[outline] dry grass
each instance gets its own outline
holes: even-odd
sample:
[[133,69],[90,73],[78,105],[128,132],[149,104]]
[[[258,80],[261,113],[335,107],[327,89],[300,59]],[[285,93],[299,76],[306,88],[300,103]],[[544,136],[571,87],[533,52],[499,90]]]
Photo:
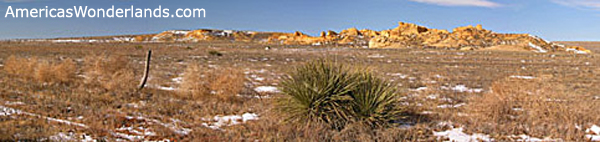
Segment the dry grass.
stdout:
[[[473,128],[477,131],[498,136],[507,136],[523,134],[541,138],[559,138],[569,141],[585,141],[584,130],[590,126],[598,123],[600,119],[600,102],[596,100],[591,100],[585,96],[579,96],[566,89],[564,85],[557,83],[550,82],[545,78],[533,79],[535,80],[511,79],[507,79],[501,80],[492,84],[491,88],[493,92],[485,94],[480,97],[474,97],[470,102],[469,112],[473,115],[467,125]],[[511,140],[504,137],[499,137],[499,139]]]
[[33,78],[39,82],[54,83],[69,83],[75,80],[77,73],[77,65],[73,60],[69,59],[65,59],[57,63],[53,63],[49,61],[45,61],[39,60],[35,57],[31,58],[22,58],[11,56],[7,59],[6,64],[4,69],[7,73],[28,78]]
[[[61,132],[70,132],[90,134],[95,138],[116,141],[110,133],[123,126],[141,126],[152,129],[158,135],[145,139],[168,138],[184,141],[401,141],[436,141],[431,131],[438,131],[438,122],[450,121],[465,128],[468,132],[479,132],[490,135],[501,141],[510,141],[506,136],[524,134],[540,138],[547,137],[562,138],[566,141],[585,141],[580,137],[591,124],[600,125],[595,97],[600,90],[600,76],[599,59],[593,55],[575,55],[564,53],[533,54],[522,52],[478,51],[468,52],[433,50],[393,49],[369,50],[331,47],[315,48],[301,48],[272,45],[272,50],[264,51],[264,45],[236,43],[54,43],[23,42],[0,44],[0,92],[0,105],[48,117],[82,123],[91,128],[85,129],[21,115],[0,116],[0,141],[12,141],[28,139],[43,139]],[[284,73],[289,72],[289,67],[302,64],[318,58],[333,58],[341,63],[353,66],[368,66],[378,73],[393,81],[401,93],[409,95],[403,102],[407,102],[414,113],[424,115],[401,122],[412,122],[409,127],[398,127],[370,130],[364,130],[359,124],[351,124],[343,131],[332,131],[322,126],[310,126],[285,123],[275,110],[273,101],[283,96],[279,93],[270,93],[261,99],[249,89],[260,86],[278,86]],[[75,59],[80,77],[67,85],[58,83],[39,83],[34,77],[35,67],[26,68],[28,62],[36,66],[41,59],[55,66],[63,61],[56,57]],[[503,103],[494,99],[516,100],[487,92],[495,85],[498,89],[507,86],[503,95],[508,95],[512,92],[532,92],[544,96],[567,100],[567,102],[521,103]],[[204,119],[227,115],[239,115],[247,112],[258,114],[260,120],[250,121],[237,125],[221,127],[223,131],[203,127]],[[153,49],[152,67],[148,87],[139,91],[124,92],[119,85],[137,85],[139,76],[132,76],[142,68],[147,49]],[[247,84],[241,93],[222,93],[228,95],[240,94],[239,101],[231,102],[223,101],[211,93],[211,82],[221,82],[219,86]],[[161,125],[122,119],[141,116],[169,123],[175,119],[181,121],[172,125],[193,129],[189,135],[180,135]],[[539,73],[554,75],[553,79],[536,81],[528,80],[515,81],[502,79],[512,75],[526,75],[535,76]],[[170,86],[183,91],[187,84],[204,89],[192,97],[176,91],[162,90],[154,86]],[[485,93],[462,93],[440,88],[444,86],[450,87],[461,84],[471,88],[484,88]],[[248,73],[234,77],[220,75],[222,69],[231,69]],[[238,78],[246,83],[230,83],[216,79],[204,79],[212,76],[227,78]],[[468,105],[455,108],[438,108],[442,105],[466,103]],[[179,77],[197,79],[184,83],[172,80]],[[210,49],[226,53],[221,56],[210,56]],[[186,77],[185,68],[198,73],[191,77]],[[522,106],[524,112],[513,112],[510,107]],[[413,91],[409,89],[425,86],[429,89],[422,91]],[[24,102],[20,105],[8,105],[9,102]],[[195,69],[189,69],[197,63],[203,63]],[[543,100],[541,97],[520,100]],[[508,115],[517,115],[519,119],[511,119]],[[438,99],[429,99],[429,95],[435,95]],[[93,80],[94,74],[103,79]],[[97,56],[91,56],[99,53],[111,53]],[[206,67],[214,64],[218,69]],[[472,108],[482,108],[478,112]],[[382,55],[375,58],[370,55]],[[575,128],[576,123],[581,129]]]
[[185,71],[183,76],[183,80],[180,86],[180,94],[186,98],[196,99],[201,99],[205,97],[213,97],[228,101],[236,101],[239,96],[242,92],[245,87],[246,80],[243,73],[239,69],[227,68],[223,68],[203,70],[202,66],[198,65],[189,65]]
[[183,75],[183,79],[180,88],[179,92],[186,98],[197,99],[204,96],[209,93],[210,93],[210,89],[208,88],[208,84],[206,80],[209,80],[203,75],[207,71],[203,70],[202,71],[202,67],[198,65],[189,65],[186,69]]
[[36,71],[34,75],[34,78],[39,81],[44,82],[58,82],[65,83],[70,82],[75,80],[77,72],[77,67],[76,63],[72,60],[70,59],[66,59],[57,64],[55,64],[47,62],[42,62],[38,63]]
[[18,75],[23,76],[32,77],[35,70],[35,68],[37,64],[37,58],[22,58],[11,55],[5,61],[4,66],[4,70],[8,73],[14,75]]
[[130,91],[135,89],[137,81],[135,77],[135,71],[129,62],[129,60],[124,56],[103,54],[98,55],[90,55],[85,58],[84,72],[85,74],[85,82],[89,84],[97,84],[109,90],[118,91]]

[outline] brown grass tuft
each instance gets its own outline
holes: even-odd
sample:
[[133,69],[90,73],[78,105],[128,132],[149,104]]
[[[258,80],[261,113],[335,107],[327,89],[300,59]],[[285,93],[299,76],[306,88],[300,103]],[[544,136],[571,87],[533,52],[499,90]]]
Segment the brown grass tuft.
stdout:
[[187,98],[198,99],[205,97],[214,97],[218,98],[222,100],[227,100],[232,101],[236,100],[238,94],[241,93],[244,88],[244,84],[246,80],[244,75],[241,71],[231,68],[208,70],[202,70],[202,67],[198,65],[189,65],[184,74],[182,83],[181,85],[180,94]]
[[85,57],[85,67],[86,83],[93,84],[97,84],[109,90],[118,91],[128,91],[136,88],[136,81],[134,69],[130,64],[128,60],[125,56],[109,55],[104,54],[102,55],[93,55]]
[[53,63],[49,61],[39,61],[36,57],[30,58],[23,58],[11,56],[7,59],[6,64],[4,69],[7,73],[24,77],[28,78],[32,78],[40,82],[55,83],[68,83],[74,81],[76,77],[77,70],[77,66],[75,62],[70,59],[66,59],[57,63]]
[[551,138],[560,138],[567,141],[584,141],[584,129],[597,122],[600,117],[600,110],[596,109],[600,107],[600,103],[597,100],[585,99],[586,96],[580,96],[568,91],[563,84],[556,83],[542,79],[528,80],[510,79],[506,79],[493,83],[491,87],[492,92],[479,97],[475,97],[470,102],[472,103],[468,110],[474,115],[469,125],[478,131],[482,131],[489,134],[499,134],[503,136],[517,135],[524,134],[540,138],[550,137]]
[[35,70],[35,68],[37,64],[37,58],[29,58],[31,59],[18,57],[11,55],[6,60],[4,64],[4,70],[8,73],[14,75],[24,76],[28,77],[32,77]]
[[77,69],[76,63],[70,59],[68,59],[58,63],[52,63],[45,61],[38,62],[37,65],[34,75],[35,79],[41,82],[60,83],[65,83],[73,81],[76,77]]

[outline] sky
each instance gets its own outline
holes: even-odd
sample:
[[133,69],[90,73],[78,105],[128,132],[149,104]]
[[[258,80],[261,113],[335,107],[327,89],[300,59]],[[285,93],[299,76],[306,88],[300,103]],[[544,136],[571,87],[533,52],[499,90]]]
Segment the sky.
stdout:
[[[353,27],[361,29],[385,30],[395,28],[400,21],[422,25],[431,28],[452,30],[454,27],[482,24],[484,28],[501,33],[528,33],[539,36],[552,41],[600,41],[600,0],[300,0],[178,0],[174,1],[156,0],[0,0],[0,39],[41,38],[120,35],[158,33],[167,30],[189,30],[205,28],[235,30],[269,31],[288,32],[299,31],[312,35],[317,35],[321,31],[331,30],[338,31]],[[204,8],[206,12],[206,18],[16,18],[4,17],[9,5],[13,8],[71,8],[75,6],[87,6],[93,8],[109,8],[113,5],[117,8],[128,8],[132,5],[137,8],[155,8],[159,6],[173,10],[177,8]]]

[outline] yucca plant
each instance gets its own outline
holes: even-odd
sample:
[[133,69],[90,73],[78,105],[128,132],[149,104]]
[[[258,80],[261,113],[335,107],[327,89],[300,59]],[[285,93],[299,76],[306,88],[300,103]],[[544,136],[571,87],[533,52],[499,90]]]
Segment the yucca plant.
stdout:
[[377,77],[373,74],[367,71],[355,73],[358,75],[357,81],[360,81],[359,85],[355,87],[350,95],[353,99],[350,105],[352,116],[354,117],[353,121],[366,124],[367,126],[378,127],[390,124],[390,122],[403,118],[401,115],[404,111],[403,107],[401,106],[395,89],[390,82],[384,80]]
[[328,125],[332,128],[340,130],[344,128],[346,124],[358,122],[366,124],[373,127],[377,127],[389,124],[394,120],[401,118],[402,107],[397,107],[399,103],[393,87],[387,82],[366,71],[362,70],[352,71],[344,66],[321,60],[318,60],[297,68],[282,83],[281,87],[282,91],[287,97],[278,102],[283,113],[288,114],[287,120],[308,124],[315,123],[323,123]]

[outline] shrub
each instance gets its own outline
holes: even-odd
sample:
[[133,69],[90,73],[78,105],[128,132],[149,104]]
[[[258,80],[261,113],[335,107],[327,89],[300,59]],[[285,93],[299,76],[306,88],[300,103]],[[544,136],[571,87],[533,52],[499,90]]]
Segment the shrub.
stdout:
[[6,60],[4,64],[4,70],[8,73],[13,75],[17,75],[29,77],[32,77],[34,72],[37,65],[37,58],[30,58],[32,59],[24,58],[20,58],[13,55],[10,55]]
[[184,72],[182,82],[179,89],[180,93],[184,95],[184,97],[191,98],[197,98],[201,96],[203,96],[209,93],[210,93],[210,89],[208,88],[208,84],[206,81],[207,79],[202,75],[206,73],[205,72],[199,65],[189,65]]
[[67,59],[59,63],[51,63],[46,61],[38,62],[33,75],[33,77],[37,80],[41,82],[58,83],[66,83],[72,81],[76,78],[76,72],[77,70],[76,63],[70,59]]
[[129,63],[126,57],[122,56],[96,55],[92,55],[85,58],[85,67],[86,83],[91,84],[97,84],[109,90],[113,90],[114,91],[118,90],[129,91],[135,89],[137,81],[135,77],[134,70]]
[[236,100],[238,93],[241,93],[244,88],[244,84],[246,80],[244,74],[238,70],[230,68],[219,69],[209,70],[202,70],[202,67],[198,65],[189,65],[184,73],[182,82],[180,88],[180,93],[184,95],[184,97],[195,99],[198,99],[202,97],[214,97],[218,98],[222,100],[226,100],[231,101]]
[[326,124],[330,127],[338,130],[342,129],[348,124],[356,122],[368,125],[374,128],[376,127],[389,125],[392,121],[400,119],[400,115],[403,111],[403,108],[398,106],[400,103],[393,87],[386,81],[378,78],[367,71],[351,71],[345,67],[324,61],[315,61],[298,68],[282,81],[281,86],[283,94],[288,96],[278,102],[282,112],[289,113],[288,120],[307,124],[320,123]]
[[227,69],[219,69],[208,75],[211,82],[209,82],[209,88],[213,91],[215,91],[215,94],[221,99],[231,101],[237,100],[235,99],[238,98],[238,94],[241,93],[245,86],[244,84],[246,80],[244,74],[238,70],[229,68],[225,68]]
[[13,56],[10,56],[5,63],[6,64],[4,69],[7,73],[24,77],[28,78],[32,78],[40,82],[55,83],[67,83],[74,80],[76,77],[77,68],[76,64],[73,60],[69,59],[64,60],[58,63],[53,63],[49,61],[40,61],[36,58],[21,58]]
[[597,108],[600,107],[600,101],[592,99],[585,100],[587,96],[578,94],[571,91],[563,84],[543,79],[521,80],[508,78],[493,83],[491,87],[492,91],[481,96],[472,98],[469,109],[470,119],[467,123],[470,127],[477,128],[473,131],[481,131],[485,133],[493,133],[505,136],[525,134],[534,137],[542,137],[560,138],[567,141],[586,141],[584,138],[584,130],[576,127],[588,128],[592,124],[597,124],[600,112]]

